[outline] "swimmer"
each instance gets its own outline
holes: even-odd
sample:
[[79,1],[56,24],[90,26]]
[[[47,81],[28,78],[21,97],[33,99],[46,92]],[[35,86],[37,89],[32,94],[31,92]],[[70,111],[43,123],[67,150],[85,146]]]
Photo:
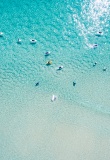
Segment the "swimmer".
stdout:
[[52,63],[52,61],[50,60],[45,64],[47,65],[51,65]]
[[39,82],[38,82],[34,85],[37,86],[39,85]]
[[93,47],[94,49],[98,47],[98,44],[94,44]]
[[106,71],[108,69],[105,67],[104,66],[103,71]]
[[35,39],[31,39],[30,42],[32,44],[34,44],[38,41]]
[[93,67],[95,67],[97,63],[96,61],[93,65]]
[[45,56],[51,55],[50,54],[50,52],[48,50],[45,54]]
[[21,42],[22,40],[18,38],[18,39],[17,43],[20,44],[21,44]]
[[73,86],[77,85],[76,84],[75,80],[74,82],[73,80]]
[[94,35],[98,36],[96,37],[100,37],[102,34],[102,32],[100,31]]
[[63,66],[59,66],[58,70],[64,69],[63,68]]
[[0,32],[0,37],[3,37],[3,32]]

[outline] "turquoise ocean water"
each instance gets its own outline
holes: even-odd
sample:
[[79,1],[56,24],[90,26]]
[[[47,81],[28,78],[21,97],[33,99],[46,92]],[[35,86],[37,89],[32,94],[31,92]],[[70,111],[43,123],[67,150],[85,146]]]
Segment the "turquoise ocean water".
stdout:
[[[34,0],[9,0],[0,0],[0,32],[4,33],[3,37],[0,37],[0,104],[0,123],[1,127],[0,138],[1,136],[0,143],[1,148],[0,152],[1,160],[37,159],[46,159],[51,160],[56,159],[60,160],[62,158],[56,158],[50,150],[46,145],[48,142],[51,134],[48,130],[54,130],[50,126],[54,126],[58,121],[62,121],[65,119],[64,115],[66,114],[66,120],[70,122],[74,121],[75,118],[74,113],[69,114],[69,103],[74,109],[74,105],[78,105],[79,108],[89,109],[92,113],[95,112],[109,116],[110,112],[110,4],[109,0],[67,0],[63,1],[53,0],[42,1]],[[37,145],[33,139],[28,139],[28,137],[35,136],[36,128],[37,127],[39,131],[39,135],[46,133],[45,140],[38,138]],[[52,103],[51,98],[53,94],[57,95],[58,99]],[[37,44],[30,44],[30,39],[37,39]],[[47,60],[52,60],[52,65],[46,66]],[[48,56],[45,56],[45,52],[49,51],[52,53]],[[22,140],[24,145],[25,144],[23,152],[20,148],[22,145]],[[22,40],[21,44],[16,43],[18,38]],[[95,36],[99,32],[103,32],[102,36]],[[57,70],[60,65],[64,67],[62,70]],[[97,48],[92,48],[93,44],[98,44]],[[73,81],[76,81],[76,87],[73,86]],[[35,86],[35,82],[39,82],[39,86]],[[97,65],[93,67],[94,62],[97,62]],[[28,135],[28,129],[32,131]],[[35,125],[30,129],[28,128],[32,125]],[[107,70],[103,71],[104,66]],[[45,150],[45,146],[49,149]]]

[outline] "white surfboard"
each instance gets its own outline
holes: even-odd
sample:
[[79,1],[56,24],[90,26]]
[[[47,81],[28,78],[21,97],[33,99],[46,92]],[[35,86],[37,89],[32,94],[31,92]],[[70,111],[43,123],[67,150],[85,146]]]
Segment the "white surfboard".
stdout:
[[53,95],[52,96],[51,101],[54,102],[57,98],[57,96]]

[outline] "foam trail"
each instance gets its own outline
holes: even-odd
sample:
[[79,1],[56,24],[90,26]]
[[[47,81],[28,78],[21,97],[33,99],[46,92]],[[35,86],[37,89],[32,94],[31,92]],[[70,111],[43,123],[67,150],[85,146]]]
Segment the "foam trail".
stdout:
[[93,35],[100,31],[108,32],[108,28],[106,31],[105,30],[108,26],[109,25],[109,21],[108,20],[110,19],[109,14],[110,16],[110,2],[107,0],[90,0],[89,2],[86,0],[82,2],[81,7],[81,13],[79,14],[76,13],[74,14],[73,15],[74,22],[78,25],[77,26],[79,33],[80,36],[83,36],[85,43],[85,44],[91,48],[91,42],[90,44],[91,38],[89,40],[89,36]]

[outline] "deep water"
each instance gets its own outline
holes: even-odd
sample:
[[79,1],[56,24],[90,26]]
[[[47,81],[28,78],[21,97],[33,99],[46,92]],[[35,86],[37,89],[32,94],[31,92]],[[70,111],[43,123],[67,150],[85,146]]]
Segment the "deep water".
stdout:
[[[110,5],[108,1],[78,1],[80,2],[70,0],[66,1],[30,1],[10,1],[6,0],[5,2],[1,0],[0,3],[0,19],[1,23],[0,27],[0,31],[4,33],[4,37],[0,37],[0,46],[1,50],[0,59],[0,85],[1,95],[7,99],[6,93],[11,92],[11,87],[19,85],[28,85],[28,87],[33,87],[33,91],[35,89],[34,85],[38,80],[40,83],[40,90],[48,92],[56,92],[60,96],[68,100],[70,99],[73,103],[76,102],[92,108],[100,110],[102,112],[110,112],[110,81],[109,83],[110,75],[110,54],[109,52],[110,48],[109,43],[110,33],[110,29],[109,25],[110,21]],[[38,42],[34,45],[30,45],[30,39],[36,39]],[[47,60],[52,60],[52,66],[46,66]],[[45,51],[50,51],[51,55],[47,57],[45,55]],[[57,70],[61,64],[65,68],[61,71]],[[16,44],[18,37],[22,40],[21,44]],[[100,30],[103,34],[100,36],[95,36]],[[94,49],[92,48],[93,44],[98,44],[98,47]],[[75,88],[72,86],[74,80],[77,84]],[[107,67],[106,73],[102,71],[104,67]],[[97,62],[97,66],[93,67],[94,62]]]

